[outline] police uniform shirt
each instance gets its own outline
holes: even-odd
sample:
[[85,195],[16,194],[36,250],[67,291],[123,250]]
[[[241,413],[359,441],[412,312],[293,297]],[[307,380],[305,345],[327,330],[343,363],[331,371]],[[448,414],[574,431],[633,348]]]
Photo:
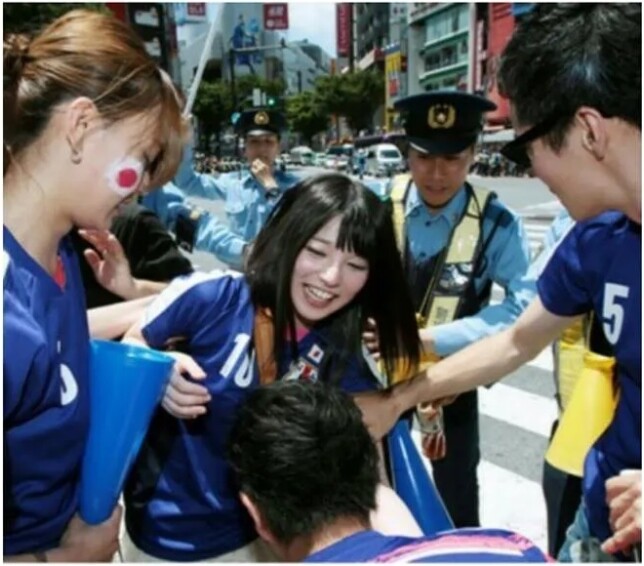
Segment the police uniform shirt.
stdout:
[[583,488],[586,512],[592,535],[603,541],[611,535],[608,510],[605,500],[605,481],[626,469],[641,469],[641,226],[632,222],[621,213],[609,212],[590,220],[577,223],[555,252],[538,281],[538,294],[545,308],[556,315],[573,317],[593,310],[601,319],[605,335],[613,348],[616,360],[616,371],[620,394],[613,421],[590,450],[585,461]]
[[167,183],[160,188],[152,191],[144,195],[141,201],[141,204],[156,214],[167,229],[172,230],[174,227],[178,213],[192,210],[185,201],[185,195],[177,186],[172,183]]
[[[134,543],[145,552],[163,560],[178,561],[204,560],[235,550],[251,542],[256,536],[251,520],[239,500],[238,491],[226,460],[226,442],[238,407],[260,382],[252,341],[255,314],[246,280],[239,273],[215,271],[209,274],[198,273],[175,279],[149,308],[142,331],[149,346],[160,348],[172,337],[181,336],[187,339],[189,353],[207,374],[204,384],[212,397],[205,415],[193,420],[174,419],[161,410],[153,421],[126,491],[126,520],[128,531]],[[317,373],[328,346],[323,337],[314,330],[298,341],[299,359],[279,367],[279,375],[287,379],[317,379]],[[360,372],[358,364],[350,364],[338,386],[351,392],[377,388],[375,379]]]
[[53,279],[21,246],[5,226],[4,233],[4,347],[3,370],[4,448],[4,555],[47,550],[58,546],[61,538],[78,506],[78,484],[89,421],[88,379],[89,363],[89,336],[82,284],[77,261],[71,243],[66,239],[60,244],[59,253],[66,279],[63,290]]
[[[441,356],[449,355],[487,336],[499,332],[514,322],[536,295],[535,279],[526,277],[530,259],[528,240],[520,219],[495,198],[488,206],[483,223],[482,238],[486,242],[500,215],[499,224],[479,263],[483,268],[475,278],[477,294],[490,279],[504,289],[505,297],[500,304],[486,306],[477,314],[445,324],[435,326],[431,329],[435,353]],[[405,229],[407,244],[415,265],[420,266],[427,263],[448,244],[450,234],[462,215],[467,202],[467,191],[463,186],[446,206],[435,213],[431,213],[421,198],[416,187],[413,183],[407,195],[405,210]]]
[[240,267],[242,263],[242,253],[244,245],[254,240],[283,192],[293,187],[300,179],[295,175],[277,170],[272,171],[277,185],[276,189],[269,191],[248,171],[224,173],[217,177],[207,174],[200,174],[195,172],[192,165],[192,149],[186,146],[180,167],[174,179],[175,184],[189,196],[207,198],[225,201],[224,209],[228,220],[228,226],[210,214],[203,214],[199,221],[195,246],[198,250],[214,252],[220,259],[233,267]]
[[500,529],[464,528],[452,532],[448,531],[435,535],[416,538],[386,535],[370,530],[362,531],[349,536],[307,557],[303,562],[350,563],[370,562],[385,563],[391,562],[402,563],[507,563],[512,562],[539,563],[552,561],[533,542],[518,534]]
[[565,208],[558,215],[548,228],[541,244],[541,249],[536,257],[531,264],[528,272],[528,276],[536,280],[542,272],[553,254],[557,246],[562,242],[565,235],[572,229],[574,222]]

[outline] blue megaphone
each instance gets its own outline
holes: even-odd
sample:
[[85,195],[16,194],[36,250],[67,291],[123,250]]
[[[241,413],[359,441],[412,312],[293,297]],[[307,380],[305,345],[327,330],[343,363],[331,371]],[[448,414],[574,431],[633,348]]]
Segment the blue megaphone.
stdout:
[[416,447],[413,442],[410,431],[410,425],[407,420],[401,418],[388,435],[388,444],[393,488],[409,509],[425,535],[433,535],[439,532],[455,528],[453,523],[437,490],[424,465]]
[[171,356],[146,348],[121,343],[92,339],[91,345],[89,394],[90,398],[90,423],[81,476],[80,505],[80,515],[87,524],[99,524],[109,518],[117,502],[127,475],[145,437],[150,421],[171,376],[174,360]]

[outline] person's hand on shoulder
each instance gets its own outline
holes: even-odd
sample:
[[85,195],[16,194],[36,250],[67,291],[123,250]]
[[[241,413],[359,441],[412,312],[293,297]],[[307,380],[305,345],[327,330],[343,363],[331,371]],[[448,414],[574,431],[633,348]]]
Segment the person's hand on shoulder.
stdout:
[[91,267],[98,283],[109,291],[127,300],[138,298],[138,292],[136,279],[132,275],[127,257],[126,257],[122,246],[116,237],[109,230],[94,230],[82,229],[77,232],[96,249],[86,249],[83,255]]
[[641,502],[641,470],[630,470],[606,481],[606,501],[609,508],[609,521],[614,534],[602,544],[602,550],[610,554],[621,552],[628,554],[631,547],[641,542],[641,517],[642,513]]

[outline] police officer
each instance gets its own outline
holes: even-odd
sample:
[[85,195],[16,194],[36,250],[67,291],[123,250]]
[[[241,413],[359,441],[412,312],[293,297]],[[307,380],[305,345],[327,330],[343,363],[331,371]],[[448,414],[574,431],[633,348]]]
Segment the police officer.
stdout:
[[177,237],[184,247],[213,252],[220,260],[235,268],[242,268],[245,248],[257,235],[282,193],[298,183],[298,177],[275,168],[275,162],[280,150],[280,134],[286,124],[282,112],[266,108],[254,108],[241,113],[235,125],[237,133],[244,138],[245,156],[249,165],[249,172],[236,171],[215,177],[207,174],[198,174],[193,170],[191,149],[187,147],[180,167],[174,179],[174,184],[188,195],[200,197],[224,200],[228,225],[210,214],[193,210],[182,212],[177,220]]
[[[527,238],[520,219],[497,199],[495,193],[472,186],[465,180],[475,155],[475,144],[482,127],[484,113],[497,108],[493,103],[481,97],[454,91],[439,91],[403,98],[394,107],[401,112],[407,136],[410,174],[396,176],[389,187],[399,244],[418,315],[421,338],[426,352],[438,357],[447,356],[488,335],[498,332],[513,322],[535,296],[535,280],[526,276],[530,258]],[[477,468],[480,459],[477,390],[459,396],[453,404],[444,407],[444,428],[447,449],[445,456],[432,462],[435,481],[456,527],[479,526],[479,508]],[[492,283],[504,289],[505,296],[501,304],[489,305]],[[431,437],[425,434],[423,447],[426,456],[432,458]]]

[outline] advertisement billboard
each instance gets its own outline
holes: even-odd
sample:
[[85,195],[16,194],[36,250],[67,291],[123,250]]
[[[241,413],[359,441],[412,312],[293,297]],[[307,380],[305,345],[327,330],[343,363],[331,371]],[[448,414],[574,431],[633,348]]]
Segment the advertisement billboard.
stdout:
[[[234,49],[246,49],[259,46],[261,42],[261,23],[256,12],[253,11],[254,4],[243,4],[230,4],[234,9],[233,17],[234,25],[232,34],[229,40],[230,47]],[[263,60],[262,51],[246,51],[248,52],[235,53],[235,66],[246,66],[249,70],[251,74],[255,74],[255,65],[261,64]]]
[[263,5],[264,15],[264,26],[265,30],[288,30],[289,26],[288,11],[288,3],[268,3]]
[[349,56],[351,36],[351,16],[352,4],[348,3],[338,3],[336,6],[336,47],[338,57],[345,57]]

